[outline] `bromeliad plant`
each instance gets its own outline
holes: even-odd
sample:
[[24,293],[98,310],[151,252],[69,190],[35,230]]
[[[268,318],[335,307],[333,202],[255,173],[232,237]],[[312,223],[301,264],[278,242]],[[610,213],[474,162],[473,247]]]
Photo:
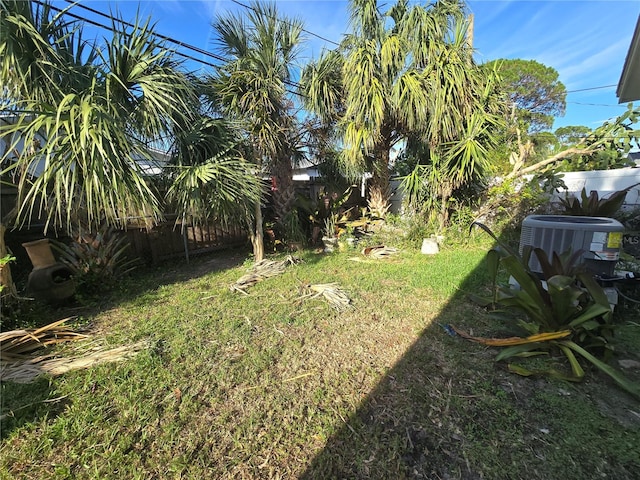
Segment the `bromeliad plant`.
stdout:
[[66,265],[72,270],[74,278],[79,288],[89,292],[94,292],[116,281],[137,267],[139,263],[139,258],[132,258],[129,254],[130,247],[128,238],[108,225],[103,225],[96,231],[91,232],[82,229],[74,235],[72,242],[68,245],[58,241],[52,241],[53,248],[57,251],[60,261]]
[[[473,222],[496,240],[499,245],[488,252],[488,264],[494,287],[493,300],[485,303],[494,305],[499,308],[494,313],[504,319],[504,314],[521,313],[525,318],[516,319],[516,325],[529,336],[504,339],[487,339],[467,337],[488,345],[507,347],[496,356],[497,361],[549,354],[553,350],[559,350],[569,360],[572,376],[563,375],[551,369],[543,371],[532,371],[514,364],[508,365],[511,371],[526,376],[543,373],[578,382],[584,377],[584,371],[578,360],[577,356],[586,360],[611,377],[619,386],[640,398],[640,386],[634,384],[605,362],[612,352],[611,342],[615,327],[612,321],[612,312],[605,292],[579,261],[582,252],[558,254],[554,252],[551,259],[539,248],[526,248],[521,256],[502,242],[484,224]],[[500,266],[516,281],[517,285],[497,283]],[[541,276],[532,271],[529,265],[532,253],[540,263],[542,272]],[[506,318],[518,318],[508,314]]]
[[610,217],[614,216],[622,206],[628,192],[639,184],[637,183],[622,190],[617,191],[606,197],[600,198],[597,191],[591,191],[588,196],[585,188],[582,189],[579,200],[577,197],[569,196],[564,199],[560,199],[563,209],[563,213],[567,215],[581,216]]

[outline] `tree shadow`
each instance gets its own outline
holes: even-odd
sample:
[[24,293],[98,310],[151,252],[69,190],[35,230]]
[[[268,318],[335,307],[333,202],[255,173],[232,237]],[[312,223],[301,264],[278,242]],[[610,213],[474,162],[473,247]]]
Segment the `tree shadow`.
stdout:
[[[586,382],[577,386],[544,378],[523,378],[508,372],[505,365],[494,363],[496,351],[464,340],[447,328],[451,324],[477,335],[503,337],[513,335],[506,324],[487,319],[486,311],[466,298],[488,284],[488,270],[482,261],[465,279],[456,293],[399,360],[358,406],[350,417],[343,419],[299,479],[355,478],[476,479],[485,478],[551,478],[558,474],[558,464],[571,463],[574,455],[579,455],[577,462],[589,457],[587,452],[553,452],[562,448],[565,441],[545,438],[549,419],[546,411],[567,395],[558,415],[567,423],[584,421],[572,416],[570,409],[588,405],[613,425],[619,420],[608,414],[599,402],[618,403],[627,423],[621,425],[637,430],[640,426],[640,417],[634,419],[632,413],[638,402],[614,385],[607,377],[591,371]],[[617,478],[633,478],[640,467],[640,460],[609,458],[606,466],[590,460],[573,469],[576,478],[590,478],[594,471],[603,469]],[[563,459],[553,465],[546,461],[545,455],[554,455]],[[612,440],[604,449],[617,449]],[[602,429],[611,429],[610,423],[603,423]]]
[[51,389],[50,379],[42,377],[30,383],[20,383],[3,381],[0,385],[0,439],[5,440],[10,437],[12,432],[28,424],[36,424],[39,419],[45,418],[53,418],[62,413],[69,403],[66,397],[55,397],[55,392]]
[[[465,467],[465,459],[459,450],[461,436],[454,410],[460,407],[460,398],[451,399],[451,390],[460,391],[465,379],[453,376],[466,366],[471,376],[479,355],[466,355],[460,339],[449,336],[444,328],[451,322],[459,326],[470,323],[463,318],[470,310],[460,308],[461,303],[467,302],[464,292],[478,287],[478,272],[473,272],[447,305],[394,366],[359,405],[356,412],[330,437],[323,448],[300,478],[305,479],[349,478],[388,478],[392,471],[395,478],[482,478]],[[454,362],[458,364],[455,372],[448,367]],[[483,355],[486,362],[490,364],[490,356]],[[480,315],[479,309],[471,309]]]

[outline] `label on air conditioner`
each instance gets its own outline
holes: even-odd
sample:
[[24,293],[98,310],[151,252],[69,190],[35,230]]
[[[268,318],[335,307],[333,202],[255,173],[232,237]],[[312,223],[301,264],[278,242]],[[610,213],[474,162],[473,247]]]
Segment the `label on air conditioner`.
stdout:
[[617,251],[593,251],[589,253],[591,253],[594,255],[594,259],[596,260],[611,261],[617,261],[619,258],[619,252]]
[[609,232],[607,243],[607,248],[613,248],[617,249],[621,248],[623,235],[622,232]]
[[604,244],[607,242],[607,238],[608,232],[593,232],[592,241],[591,239],[592,244]]
[[590,245],[589,251],[595,254],[598,253],[604,249],[604,243],[598,243],[592,242]]

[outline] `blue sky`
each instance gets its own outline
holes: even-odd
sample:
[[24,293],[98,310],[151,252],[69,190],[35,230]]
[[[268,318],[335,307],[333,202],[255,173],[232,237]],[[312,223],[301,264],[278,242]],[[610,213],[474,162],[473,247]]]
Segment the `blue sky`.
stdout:
[[[474,44],[478,61],[484,62],[499,58],[519,58],[536,60],[557,70],[568,91],[566,115],[555,120],[554,128],[567,125],[585,125],[593,128],[625,111],[625,105],[619,105],[615,92],[640,10],[640,1],[582,0],[527,1],[523,0],[475,0],[466,3],[475,17]],[[125,20],[134,20],[136,9],[157,23],[157,32],[206,50],[213,51],[211,22],[217,15],[245,10],[231,0],[161,0],[145,1],[121,0],[117,1],[85,0],[81,3],[105,13],[117,8]],[[343,34],[349,30],[347,0],[277,0],[278,8],[284,14],[302,19],[307,30],[338,43]],[[316,56],[325,48],[334,48],[332,44],[307,34],[308,40],[302,62]],[[74,6],[73,13],[105,22],[101,18]],[[64,2],[56,0],[53,5],[62,6]],[[204,58],[201,54],[189,53],[195,57]],[[251,0],[238,0],[248,5]]]

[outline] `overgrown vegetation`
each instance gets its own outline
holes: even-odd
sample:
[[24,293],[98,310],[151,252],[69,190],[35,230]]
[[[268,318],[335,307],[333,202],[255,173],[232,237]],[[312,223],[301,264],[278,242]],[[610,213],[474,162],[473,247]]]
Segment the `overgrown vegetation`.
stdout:
[[[489,345],[507,347],[496,356],[497,361],[548,355],[555,349],[566,357],[570,365],[572,374],[567,375],[552,369],[539,369],[535,372],[520,365],[510,364],[509,369],[526,377],[535,373],[552,375],[572,381],[581,381],[585,374],[576,354],[611,377],[619,386],[640,399],[640,383],[634,384],[599,358],[610,359],[613,352],[612,341],[615,328],[611,306],[605,292],[580,260],[583,252],[553,253],[550,259],[543,249],[526,247],[521,256],[502,242],[484,225],[475,223],[498,241],[499,245],[488,252],[488,267],[494,282],[494,294],[489,303],[498,310],[494,313],[511,313],[513,327],[524,336],[505,339],[473,339]],[[500,266],[505,269],[511,283],[497,284]],[[541,275],[532,269],[530,260],[533,253],[541,268]],[[525,319],[517,317],[513,312],[524,315]]]

